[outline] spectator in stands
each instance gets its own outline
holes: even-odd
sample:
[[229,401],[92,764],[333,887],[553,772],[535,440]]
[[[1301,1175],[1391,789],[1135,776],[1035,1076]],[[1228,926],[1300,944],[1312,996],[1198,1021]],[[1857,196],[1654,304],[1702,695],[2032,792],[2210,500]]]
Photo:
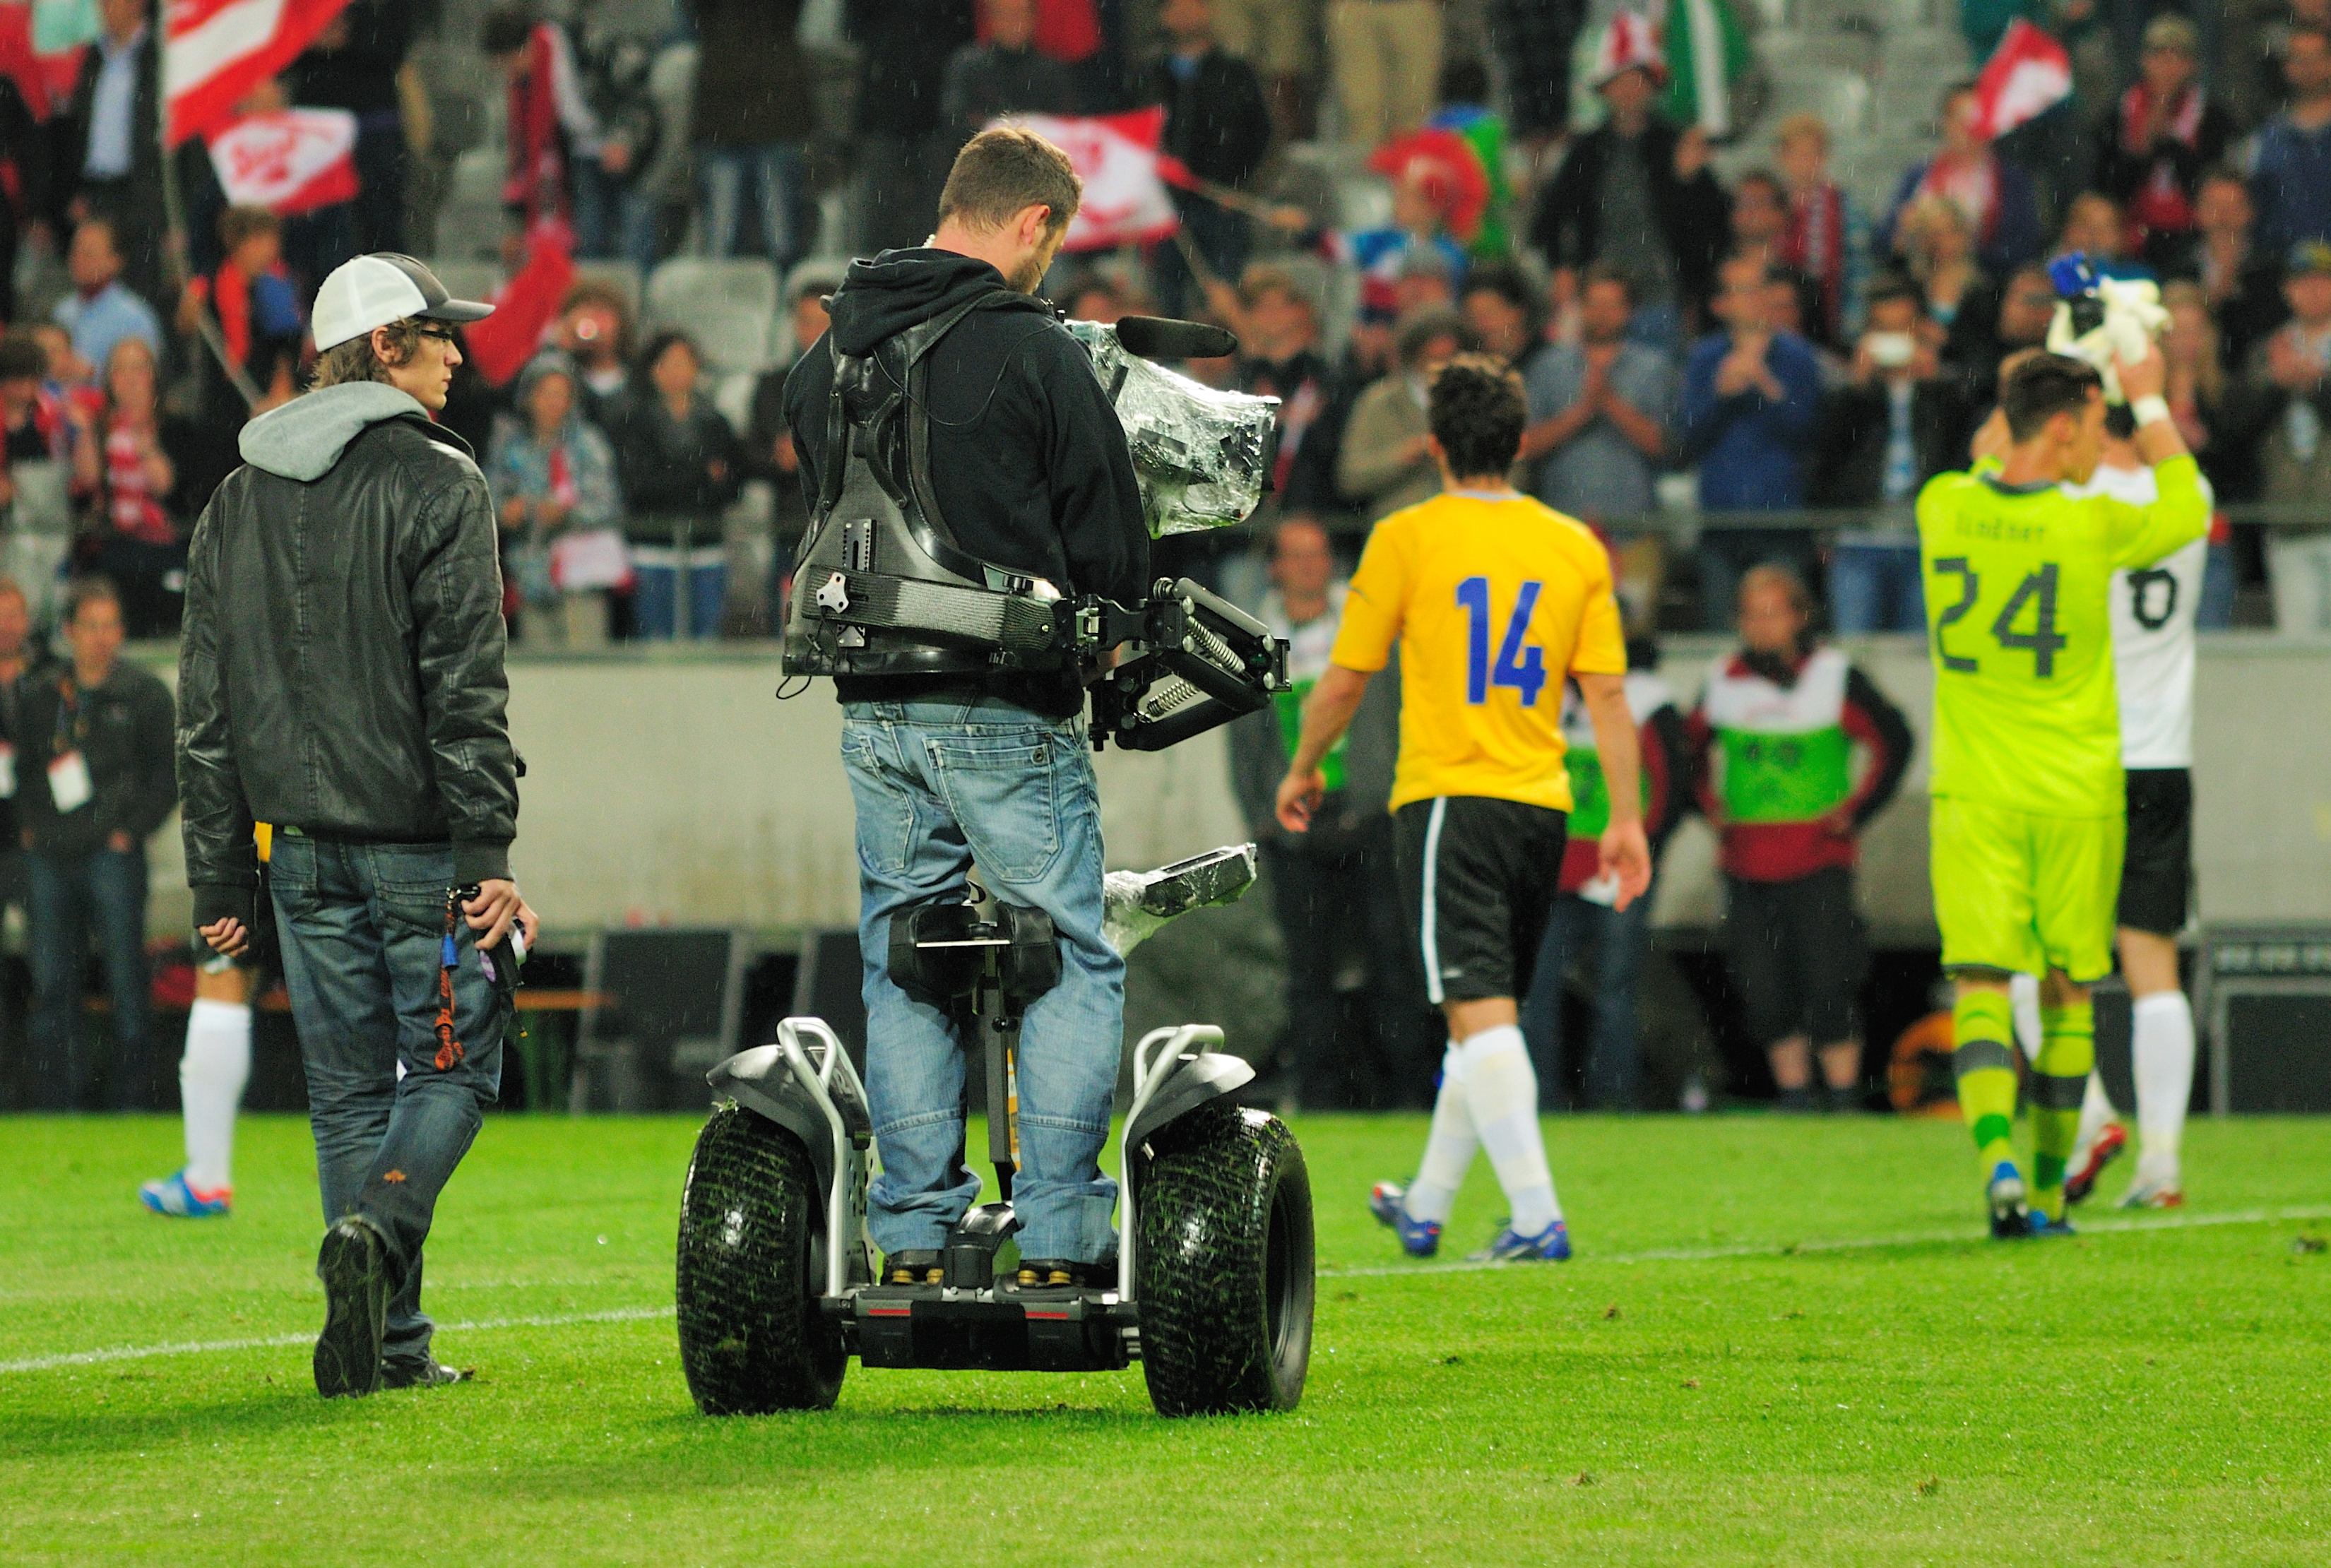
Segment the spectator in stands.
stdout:
[[627,34],[602,40],[584,59],[585,96],[599,130],[595,155],[574,165],[576,253],[586,258],[616,257],[631,260],[645,275],[659,260],[661,213],[654,170],[664,134],[663,117],[652,85],[656,52],[650,41]]
[[1490,0],[1488,16],[1491,39],[1501,65],[1511,109],[1511,131],[1537,160],[1569,133],[1572,53],[1587,9],[1575,0]]
[[[1638,977],[1648,951],[1652,892],[1648,889],[1622,911],[1612,908],[1608,883],[1598,880],[1597,839],[1609,823],[1611,804],[1593,729],[1574,680],[1565,679],[1560,718],[1574,803],[1556,898],[1518,1018],[1537,1069],[1541,1111],[1565,1108],[1570,1074],[1565,1053],[1564,1003],[1574,958],[1587,964],[1594,1028],[1584,1067],[1577,1108],[1622,1112],[1641,1109]],[[1692,766],[1683,718],[1667,685],[1655,673],[1658,648],[1651,639],[1631,639],[1624,694],[1639,733],[1643,822],[1654,866],[1688,805]]]
[[[1160,147],[1203,181],[1233,191],[1244,188],[1261,167],[1271,146],[1272,124],[1261,81],[1251,65],[1216,45],[1211,0],[1166,0],[1158,18],[1168,37],[1168,52],[1137,75],[1131,96],[1137,105],[1163,104],[1167,112]],[[1251,242],[1247,215],[1203,194],[1175,187],[1172,194],[1187,237],[1217,279],[1237,280],[1244,271]],[[1156,286],[1167,314],[1180,314],[1191,280],[1180,246],[1166,242],[1156,251]]]
[[1719,834],[1726,890],[1725,948],[1749,1033],[1766,1050],[1783,1109],[1813,1110],[1812,1060],[1817,1053],[1832,1110],[1858,1109],[1860,1048],[1858,996],[1867,959],[1852,886],[1858,834],[1894,795],[1908,763],[1912,736],[1905,717],[1840,651],[1818,644],[1812,633],[1812,600],[1803,580],[1785,568],[1765,565],[1748,573],[1738,584],[1739,647],[1714,659],[1688,727],[1702,810]]
[[1646,515],[1657,510],[1656,478],[1666,451],[1678,378],[1668,356],[1626,337],[1633,305],[1633,282],[1619,269],[1597,264],[1584,274],[1579,342],[1547,347],[1526,376],[1531,422],[1523,437],[1521,458],[1537,465],[1530,490],[1541,501],[1561,512],[1594,522]]
[[1955,201],[1967,216],[1974,235],[1976,258],[1993,275],[2003,275],[2040,255],[2045,243],[2031,180],[2022,166],[1996,154],[1984,130],[1984,108],[1971,82],[1947,88],[1941,103],[1942,143],[1937,152],[1904,171],[1876,239],[1880,253],[1897,252],[1900,216],[1919,196],[1938,195]]
[[1320,24],[1318,0],[1215,0],[1214,33],[1223,48],[1252,66],[1263,82],[1278,134],[1288,140],[1309,139],[1315,127],[1318,65],[1316,42]]
[[811,205],[804,176],[805,144],[814,128],[809,74],[796,42],[799,0],[691,0],[700,48],[690,126],[699,200],[699,219],[706,254],[717,258],[748,253],[754,219],[757,217],[760,250],[782,272],[811,248]]
[[562,300],[556,338],[557,346],[578,369],[577,396],[582,413],[604,430],[611,428],[614,406],[623,398],[629,384],[633,328],[630,305],[619,288],[586,278],[572,285]]
[[2316,504],[2331,492],[2331,242],[2309,239],[2294,247],[2285,268],[2284,291],[2292,318],[2252,348],[2238,393],[2231,400],[2220,433],[2222,440],[2256,443],[2260,466],[2259,499],[2269,503]]
[[[20,764],[24,753],[24,707],[30,689],[47,677],[48,654],[33,633],[33,609],[23,586],[11,577],[0,575],[0,745],[8,746],[13,759]],[[0,795],[0,914],[11,907],[29,916],[26,859],[17,791]],[[12,994],[0,996],[0,1026],[14,1030],[19,1023]],[[0,396],[9,386],[6,339],[0,339]]]
[[[59,232],[76,228],[92,216],[109,220],[109,234],[131,292],[147,299],[161,298],[166,277],[164,249],[167,221],[163,204],[158,137],[159,50],[149,25],[150,0],[100,0],[100,34],[82,54],[80,71],[63,114],[49,128],[49,218]],[[195,165],[206,176],[209,164],[198,141],[181,148],[181,172]]]
[[[866,254],[918,245],[929,233],[943,177],[956,148],[940,119],[946,68],[956,50],[973,41],[975,32],[975,0],[849,0],[849,31],[864,62],[857,100],[856,162],[862,192],[861,243]],[[948,140],[942,156],[935,142]]]
[[138,338],[157,356],[163,347],[161,325],[151,305],[123,280],[123,259],[117,245],[115,223],[101,216],[84,219],[73,232],[66,266],[75,291],[56,304],[51,318],[71,335],[74,355],[92,370],[106,364],[116,344],[128,337]]
[[285,86],[290,101],[297,106],[346,109],[356,116],[358,130],[354,152],[359,195],[347,206],[347,223],[333,242],[319,247],[313,259],[317,281],[354,254],[407,251],[405,209],[410,152],[400,99],[401,75],[410,49],[419,8],[409,0],[354,0],[333,16],[286,73]]
[[772,637],[780,632],[785,583],[790,578],[794,551],[807,527],[808,512],[799,477],[799,461],[783,407],[784,385],[794,363],[818,343],[829,327],[825,299],[842,284],[840,270],[813,261],[797,267],[785,284],[793,352],[785,364],[764,373],[756,381],[746,442],[746,474],[770,481],[773,490],[770,570],[764,596],[764,632]]
[[2126,213],[2129,250],[2162,265],[2197,223],[2194,206],[2203,173],[2222,160],[2236,132],[2231,117],[2201,86],[2199,35],[2193,23],[2177,14],[2160,14],[2145,25],[2141,76],[2120,99],[2117,112],[2100,126],[2095,184]]
[[1343,436],[1337,475],[1337,487],[1345,498],[1363,508],[1371,522],[1440,493],[1439,468],[1432,451],[1427,410],[1431,380],[1450,359],[1472,347],[1470,332],[1457,312],[1442,308],[1422,310],[1402,323],[1398,339],[1398,368],[1375,384],[1359,398]]
[[2203,285],[2182,278],[2163,286],[2162,301],[2171,318],[2160,339],[2167,373],[2164,394],[2188,451],[2197,457],[2221,503],[2248,499],[2255,492],[2255,451],[2238,450],[2216,438],[2231,388],[2223,336],[2210,313]]
[[1734,253],[1754,255],[1770,266],[1782,264],[1777,252],[1788,223],[1786,198],[1779,177],[1768,169],[1755,166],[1738,175],[1731,192],[1730,222]]
[[1034,48],[1038,5],[1035,0],[982,0],[983,40],[964,44],[946,66],[940,118],[953,144],[959,146],[997,118],[1015,113],[1070,114],[1078,109],[1077,85],[1068,66]]
[[[1753,257],[1725,261],[1715,311],[1726,326],[1696,344],[1684,370],[1678,432],[1684,459],[1699,468],[1699,501],[1705,511],[1794,509],[1805,502],[1805,465],[1818,433],[1822,397],[1821,369],[1810,346],[1799,336],[1774,331],[1764,266]],[[1742,572],[1765,560],[1786,561],[1809,576],[1813,558],[1810,536],[1798,528],[1704,528],[1699,546],[1703,612],[1708,630],[1723,630]]]
[[2258,241],[2270,254],[2283,254],[2301,240],[2331,240],[2331,33],[2316,28],[2293,30],[2284,47],[2283,68],[2289,96],[2287,107],[2258,132],[2251,170],[2251,189],[2258,213]]
[[67,421],[62,402],[46,385],[48,355],[31,333],[12,328],[0,337],[0,442],[5,462],[0,462],[0,509],[14,504],[15,498],[8,470],[20,461],[63,461],[67,455]]
[[2168,269],[2198,279],[2222,337],[2225,363],[2232,366],[2243,364],[2252,345],[2284,320],[2288,313],[2281,289],[2281,258],[2253,242],[2253,208],[2247,183],[2236,170],[2221,167],[2204,176],[2196,198],[2197,227],[2189,236],[2184,257]]
[[1420,127],[1432,109],[1443,52],[1444,23],[1441,0],[1328,0],[1327,27],[1346,143],[1368,149]]
[[1216,309],[1240,338],[1242,353],[1233,379],[1238,390],[1280,399],[1271,504],[1281,516],[1308,515],[1334,502],[1334,469],[1319,461],[1334,445],[1321,427],[1334,391],[1334,370],[1319,350],[1317,309],[1309,291],[1290,269],[1274,262],[1259,262],[1249,266],[1235,290],[1214,290]]
[[1981,374],[1993,356],[2001,297],[1974,255],[1974,232],[1963,210],[1947,197],[1929,195],[1915,200],[1903,214],[1898,230],[1898,245],[1911,278],[1918,286],[1926,316],[1944,331],[1944,358]]
[[728,421],[698,387],[703,364],[692,338],[669,329],[652,337],[640,358],[639,386],[618,404],[611,432],[626,506],[624,527],[634,570],[633,634],[644,640],[712,639],[720,636],[726,603],[727,575],[723,512],[739,493],[743,450]]
[[563,228],[571,223],[574,204],[573,163],[596,155],[597,120],[582,91],[570,37],[559,23],[537,21],[528,5],[512,2],[489,11],[481,24],[480,46],[500,72],[506,86],[506,174],[501,194],[502,204],[524,232]]
[[1767,320],[1774,333],[1792,335],[1803,339],[1815,356],[1824,394],[1843,386],[1851,377],[1848,356],[1812,335],[1807,323],[1818,318],[1819,285],[1808,275],[1777,264],[1766,268]]
[[1647,27],[1624,12],[1610,26],[1599,51],[1593,80],[1609,112],[1605,124],[1578,138],[1538,202],[1529,237],[1557,272],[1557,289],[1575,287],[1575,271],[1598,261],[1627,268],[1638,280],[1638,335],[1671,352],[1697,325],[1729,233],[1726,198],[1710,170],[1708,138],[1696,128],[1679,131],[1657,113],[1652,103],[1667,71]]
[[24,92],[14,79],[0,75],[0,322],[15,320],[18,311],[15,278],[20,233],[42,234],[41,248],[51,242],[45,236],[45,197],[43,186],[49,176],[47,128],[31,109]]
[[1338,1001],[1338,976],[1353,954],[1367,952],[1371,905],[1381,902],[1369,851],[1379,812],[1355,799],[1346,786],[1347,739],[1340,739],[1321,764],[1327,789],[1312,826],[1327,830],[1324,837],[1287,832],[1276,820],[1274,794],[1297,742],[1302,704],[1325,671],[1347,593],[1325,529],[1311,518],[1292,513],[1275,528],[1270,540],[1270,587],[1257,613],[1267,627],[1289,641],[1289,688],[1274,696],[1272,708],[1231,727],[1232,774],[1239,802],[1261,853],[1283,945],[1288,1054],[1299,1104],[1318,1109],[1371,1108],[1376,1100],[1372,1050],[1355,1050],[1345,1026],[1348,1012]]
[[1831,396],[1811,497],[1817,506],[1891,508],[1902,520],[1841,533],[1832,547],[1828,583],[1832,623],[1840,633],[1925,631],[1919,543],[1907,512],[1928,478],[1965,466],[1974,422],[1963,374],[1946,365],[1939,353],[1940,333],[1926,317],[1917,286],[1900,274],[1883,275],[1870,287],[1868,328],[1855,347],[1849,385]]
[[2072,198],[2050,257],[2084,254],[2101,275],[2117,277],[2151,277],[2151,270],[2129,256],[2124,217],[2117,203],[2100,192],[2086,191]]
[[1775,130],[1774,164],[1784,185],[1785,221],[1774,248],[1774,259],[1812,278],[1818,286],[1820,336],[1830,343],[1844,343],[1860,328],[1864,302],[1861,296],[1870,263],[1869,222],[1860,204],[1829,176],[1830,131],[1818,115],[1801,113],[1784,118]]
[[[201,372],[200,421],[210,439],[230,441],[248,417],[288,402],[296,393],[295,375],[302,352],[304,327],[298,296],[281,264],[281,221],[265,207],[236,206],[221,213],[220,233],[226,257],[214,272],[191,280],[180,299],[177,325],[187,344],[186,355]],[[237,384],[237,376],[258,395],[250,401]]]
[[1484,351],[1499,357],[1527,379],[1536,360],[1546,347],[1543,297],[1518,265],[1509,261],[1479,264],[1468,270],[1461,301],[1462,313]]
[[[515,390],[516,414],[498,419],[485,468],[500,528],[503,572],[519,602],[515,630],[520,641],[539,646],[596,647],[606,642],[607,603],[602,589],[566,589],[553,570],[554,546],[561,539],[606,532],[618,522],[621,509],[614,459],[605,436],[578,412],[576,369],[556,351],[538,356],[521,373]],[[620,555],[614,536],[598,542]]]
[[73,404],[73,489],[99,518],[94,536],[97,565],[118,588],[117,604],[129,636],[142,639],[176,635],[183,609],[186,545],[191,522],[224,473],[196,425],[161,409],[157,359],[143,338],[120,338],[106,361],[101,407]]
[[102,578],[84,578],[70,592],[63,632],[71,662],[28,687],[22,700],[18,808],[29,881],[29,936],[33,984],[32,1045],[41,1107],[59,1111],[86,1108],[94,1065],[85,1047],[81,1002],[88,945],[93,926],[110,994],[114,1049],[108,1072],[108,1103],[115,1109],[147,1109],[156,1103],[149,1049],[149,994],[145,949],[147,895],[146,842],[175,808],[174,705],[169,689],[158,678],[119,658],[124,633],[120,603]]

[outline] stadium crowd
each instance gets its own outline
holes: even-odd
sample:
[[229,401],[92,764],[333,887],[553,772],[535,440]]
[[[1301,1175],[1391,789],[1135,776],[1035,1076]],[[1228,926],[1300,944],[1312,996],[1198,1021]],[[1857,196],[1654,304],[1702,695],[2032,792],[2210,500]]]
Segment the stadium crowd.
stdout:
[[[1973,82],[1937,83],[1932,145],[1869,207],[1834,169],[1837,137],[1818,112],[1772,112],[1746,0],[1690,0],[1692,28],[1580,0],[720,0],[543,8],[355,0],[252,103],[353,112],[355,195],[288,216],[233,201],[196,143],[169,154],[176,214],[155,138],[156,29],[147,0],[101,0],[76,81],[46,116],[0,77],[0,305],[5,565],[35,629],[65,628],[70,581],[101,575],[129,638],[176,632],[189,535],[247,420],[295,396],[313,357],[304,318],[323,275],[362,251],[457,251],[447,227],[446,62],[490,62],[506,162],[500,309],[471,329],[445,420],[480,451],[503,527],[506,613],[522,645],[769,634],[804,512],[782,405],[785,355],[742,388],[713,375],[702,324],[641,308],[644,277],[699,258],[762,257],[775,278],[779,342],[813,344],[845,255],[920,242],[954,148],[994,117],[1165,108],[1162,147],[1189,170],[1177,236],[1063,262],[1044,292],[1079,318],[1179,310],[1232,327],[1242,352],[1189,374],[1282,400],[1274,493],[1246,528],[1160,546],[1158,562],[1261,607],[1317,678],[1360,548],[1375,521],[1437,492],[1422,387],[1455,355],[1486,351],[1524,375],[1530,406],[1515,484],[1604,533],[1635,649],[1653,846],[1692,808],[1718,823],[1734,885],[1769,891],[1770,950],[1851,957],[1828,940],[1858,829],[1892,794],[1909,744],[1900,715],[1814,633],[1924,631],[1912,500],[1933,474],[1964,466],[2007,356],[2043,340],[2056,299],[2048,264],[2069,252],[2163,285],[2170,408],[2222,504],[2321,504],[2331,460],[2331,5],[2311,0],[2215,6],[1965,4],[1968,69],[2028,10],[2073,51],[2072,97],[1998,139]],[[1330,760],[1337,802],[1300,844],[1271,826],[1268,803],[1295,721],[1242,727],[1234,744],[1241,799],[1270,859],[1300,1018],[1327,1027],[1339,942],[1392,954],[1404,934],[1327,932],[1368,908],[1334,889],[1382,873],[1393,690]],[[1832,708],[1803,720],[1859,757],[1776,819],[1727,815],[1744,768],[1726,736],[1724,678],[1814,669]],[[1548,972],[1599,944],[1603,1002],[1584,1089],[1591,1104],[1636,1102],[1632,982],[1645,917],[1594,899],[1584,861],[1547,936]],[[1772,967],[1744,984],[1784,1095],[1853,1083],[1851,1006],[1782,1003],[1851,986]],[[2263,618],[2271,553],[2261,527],[2215,523],[2201,624]],[[1692,712],[1652,677],[1660,632],[1740,627]],[[1560,999],[1539,994],[1526,1012],[1548,1087],[1559,1074]],[[1341,1067],[1317,1103],[1380,1102]],[[1680,508],[1703,524],[1687,552],[1654,514]],[[1298,1045],[1299,1073],[1326,1072],[1326,1048]],[[1852,508],[1817,528],[1782,515]],[[763,547],[731,548],[747,515]]]

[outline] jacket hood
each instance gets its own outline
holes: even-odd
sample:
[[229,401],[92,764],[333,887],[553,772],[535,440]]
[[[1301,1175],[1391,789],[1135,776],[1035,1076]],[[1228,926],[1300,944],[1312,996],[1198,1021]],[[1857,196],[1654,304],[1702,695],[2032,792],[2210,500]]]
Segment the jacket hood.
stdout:
[[853,261],[831,304],[830,329],[834,346],[844,355],[863,356],[894,335],[973,299],[1005,287],[1002,275],[990,263],[958,253],[934,249],[886,251],[873,259]]
[[265,471],[303,482],[317,480],[331,470],[348,444],[369,425],[413,413],[427,419],[427,410],[409,394],[380,382],[353,382],[309,392],[244,425],[237,442],[243,461]]

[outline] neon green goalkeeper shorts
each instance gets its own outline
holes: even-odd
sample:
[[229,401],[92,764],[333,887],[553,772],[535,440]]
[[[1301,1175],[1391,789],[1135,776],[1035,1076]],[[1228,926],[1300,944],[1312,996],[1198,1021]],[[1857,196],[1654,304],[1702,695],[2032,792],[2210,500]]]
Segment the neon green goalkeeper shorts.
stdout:
[[1976,966],[2011,973],[2043,974],[2052,967],[2082,984],[2109,974],[2126,833],[2126,817],[2069,818],[2041,815],[1954,797],[1935,797],[1931,807],[1930,867],[1944,967]]

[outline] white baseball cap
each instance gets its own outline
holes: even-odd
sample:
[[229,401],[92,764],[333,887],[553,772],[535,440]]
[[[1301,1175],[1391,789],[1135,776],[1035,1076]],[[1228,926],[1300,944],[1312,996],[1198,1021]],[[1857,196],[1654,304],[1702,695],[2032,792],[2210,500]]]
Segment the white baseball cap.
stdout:
[[414,317],[453,322],[473,322],[492,313],[492,304],[454,299],[428,267],[414,257],[388,252],[358,256],[333,270],[319,287],[313,306],[311,332],[319,353],[397,321]]

